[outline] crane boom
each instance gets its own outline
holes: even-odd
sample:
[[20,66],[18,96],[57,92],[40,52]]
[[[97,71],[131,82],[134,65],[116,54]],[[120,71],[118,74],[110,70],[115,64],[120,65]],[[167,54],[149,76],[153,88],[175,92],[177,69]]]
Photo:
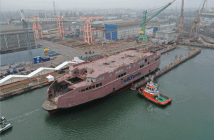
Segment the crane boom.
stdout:
[[[144,24],[151,20],[152,19],[164,10],[172,4],[175,0],[174,0],[168,4],[158,11],[153,15],[145,21],[144,21],[143,25]],[[146,13],[144,15],[148,12],[146,10]]]
[[161,9],[158,11],[153,15],[149,18],[147,19],[146,17],[147,11],[144,12],[144,17],[142,19],[142,24],[141,23],[140,28],[142,26],[142,30],[139,31],[140,35],[138,39],[137,38],[137,43],[139,40],[143,40],[143,42],[148,41],[147,36],[145,34],[146,27],[146,23],[152,19],[168,7],[176,0],[173,0],[173,1],[169,3]]

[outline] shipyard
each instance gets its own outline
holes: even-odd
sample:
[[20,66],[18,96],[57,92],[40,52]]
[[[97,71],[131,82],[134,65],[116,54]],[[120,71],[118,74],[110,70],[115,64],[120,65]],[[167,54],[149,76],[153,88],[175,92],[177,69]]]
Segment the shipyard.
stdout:
[[[1,129],[0,138],[5,139],[49,139],[180,139],[209,139],[214,136],[209,125],[213,123],[213,112],[209,112],[212,108],[214,95],[212,91],[214,60],[213,56],[214,50],[214,2],[207,0],[165,0],[161,1],[153,0],[144,2],[136,0],[132,2],[122,2],[118,0],[106,2],[93,0],[89,2],[85,0],[73,3],[66,0],[45,1],[41,3],[37,0],[24,4],[23,0],[21,0],[19,6],[3,1],[1,9],[0,30],[0,83]],[[83,1],[85,5],[80,4]]]

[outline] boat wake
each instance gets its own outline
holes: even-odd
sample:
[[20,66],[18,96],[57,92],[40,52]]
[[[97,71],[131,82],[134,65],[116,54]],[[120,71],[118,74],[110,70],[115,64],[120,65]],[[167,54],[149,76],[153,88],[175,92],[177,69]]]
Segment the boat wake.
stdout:
[[20,116],[7,120],[9,121],[14,120],[18,118],[20,118],[24,116],[26,116],[35,112],[39,110],[40,109],[36,109],[36,110],[30,112]]

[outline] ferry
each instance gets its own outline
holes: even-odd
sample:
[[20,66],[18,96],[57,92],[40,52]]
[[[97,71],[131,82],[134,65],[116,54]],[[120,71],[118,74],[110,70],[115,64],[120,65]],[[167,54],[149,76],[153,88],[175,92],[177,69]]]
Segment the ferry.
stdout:
[[158,90],[158,88],[159,86],[153,82],[153,78],[155,77],[152,77],[150,82],[147,83],[146,88],[145,87],[141,87],[139,90],[139,94],[143,96],[149,100],[155,103],[156,104],[161,105],[165,105],[171,102],[172,101],[171,98],[165,95],[161,94]]
[[125,87],[145,76],[157,70],[160,64],[160,60],[161,54],[156,52],[146,51],[140,50],[136,48],[132,48],[122,52],[116,52],[113,54],[105,57],[101,57],[96,60],[89,62],[85,62],[73,65],[69,68],[69,72],[61,77],[57,78],[50,86],[47,91],[47,100],[43,103],[42,107],[51,114],[59,110],[74,107],[97,99],[105,97],[111,94],[119,91]]

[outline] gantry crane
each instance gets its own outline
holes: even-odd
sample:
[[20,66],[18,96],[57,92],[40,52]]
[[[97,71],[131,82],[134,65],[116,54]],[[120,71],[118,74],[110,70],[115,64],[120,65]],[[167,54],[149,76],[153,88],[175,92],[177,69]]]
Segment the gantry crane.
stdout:
[[52,16],[55,17],[59,20],[57,21],[58,27],[58,37],[60,37],[64,36],[64,32],[63,21],[62,20],[63,16],[61,15],[57,16]]
[[39,32],[39,38],[42,39],[43,39],[42,33],[42,29],[41,26],[38,21],[39,17],[40,16],[35,15],[37,16],[31,16],[31,18],[34,18],[33,27],[34,32],[36,40],[38,40],[38,37],[37,36]]
[[93,19],[104,19],[104,17],[85,17],[81,16],[81,18],[80,16],[81,20],[86,20],[84,24],[84,27],[80,29],[83,30],[84,30],[85,36],[85,43],[86,43],[90,44],[88,45],[93,44],[92,37],[92,32],[98,31],[102,31],[100,30],[92,30],[95,28],[91,28],[91,23],[89,22]]
[[201,10],[199,14],[197,11],[197,14],[196,18],[192,21],[192,25],[191,29],[190,38],[194,38],[197,39],[199,34],[200,26],[200,20],[202,12],[204,8],[204,6],[207,0],[204,0],[204,2]]
[[140,35],[138,39],[136,40],[137,42],[141,40],[144,41],[142,42],[148,41],[147,36],[145,33],[146,27],[146,23],[156,16],[164,10],[174,2],[176,0],[174,0],[168,4],[158,11],[153,15],[149,18],[147,20],[146,14],[147,16],[147,11],[148,10],[144,11],[144,17],[142,19],[142,24],[138,27],[142,27],[142,30],[139,31]]

